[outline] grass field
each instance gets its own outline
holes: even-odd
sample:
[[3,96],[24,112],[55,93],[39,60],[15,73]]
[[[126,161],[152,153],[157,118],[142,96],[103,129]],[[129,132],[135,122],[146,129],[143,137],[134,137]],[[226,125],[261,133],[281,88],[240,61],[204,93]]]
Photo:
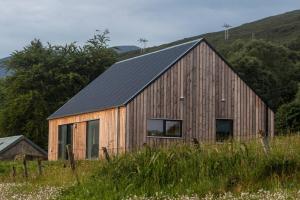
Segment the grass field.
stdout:
[[[22,175],[22,163],[0,162],[0,191],[6,199],[17,199],[21,196],[25,199],[49,199],[53,198],[62,199],[179,199],[293,199],[300,198],[300,136],[286,136],[284,137],[277,137],[270,142],[271,150],[269,155],[264,154],[260,141],[252,141],[248,143],[240,143],[236,142],[223,144],[205,145],[198,147],[182,145],[175,145],[169,148],[145,148],[140,151],[112,158],[111,162],[101,161],[82,161],[77,163],[77,170],[80,180],[79,186],[69,167],[64,167],[64,162],[44,162],[44,172],[43,176],[38,176],[37,167],[34,162],[30,163],[29,170],[30,177],[26,180]],[[12,165],[18,166],[17,171],[18,176],[14,180],[11,176],[11,169]]]

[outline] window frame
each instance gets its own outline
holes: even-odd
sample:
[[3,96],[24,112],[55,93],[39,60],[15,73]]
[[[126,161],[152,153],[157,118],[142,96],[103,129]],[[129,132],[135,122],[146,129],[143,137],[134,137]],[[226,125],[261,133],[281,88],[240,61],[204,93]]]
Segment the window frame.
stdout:
[[[147,134],[146,137],[153,138],[164,138],[173,139],[171,138],[178,139],[182,139],[183,137],[182,124],[183,120],[179,119],[175,119],[159,118],[149,118],[151,119],[147,119],[146,134]],[[148,126],[149,120],[159,120],[163,121],[163,135],[149,135],[148,132]],[[175,122],[179,122],[180,124],[180,136],[170,136],[166,135],[167,131],[166,133],[166,124],[168,121]]]
[[[216,142],[221,143],[225,142],[234,138],[234,120],[230,118],[216,118],[215,123],[215,129],[216,127],[215,136],[215,140]],[[225,139],[221,140],[218,140],[217,137],[217,121],[227,121],[231,122],[231,134],[229,134],[229,137]]]
[[[67,160],[68,158],[67,150],[66,147],[68,139],[68,130],[70,127],[70,144],[73,151],[74,134],[74,129],[75,124],[74,123],[70,123],[68,124],[64,124],[58,125],[57,140],[57,156],[58,160]],[[66,126],[67,131],[66,134],[65,146],[62,146],[63,149],[64,150],[60,149],[61,144],[60,143],[61,134],[60,136],[61,130],[63,126]],[[62,155],[63,150],[64,151],[64,152]]]
[[[90,120],[86,121],[86,140],[85,151],[85,155],[86,159],[90,160],[94,160],[99,159],[100,153],[99,154],[100,146],[100,119],[92,119],[94,120]],[[93,122],[96,121],[98,122],[98,153],[97,157],[88,157],[88,141],[89,137],[88,139],[89,133],[89,125],[88,127],[89,122]]]

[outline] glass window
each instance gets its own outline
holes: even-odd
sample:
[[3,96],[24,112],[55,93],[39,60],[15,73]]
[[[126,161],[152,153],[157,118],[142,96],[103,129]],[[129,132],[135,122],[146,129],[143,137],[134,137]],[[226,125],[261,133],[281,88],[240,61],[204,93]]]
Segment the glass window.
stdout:
[[221,142],[225,140],[229,139],[233,137],[233,120],[225,119],[217,119],[216,122],[216,141],[221,141]]
[[89,159],[97,159],[99,156],[99,120],[95,120],[91,121],[88,121],[87,124],[87,129],[86,134],[87,132],[86,141],[86,157]]
[[151,119],[147,121],[147,135],[150,136],[170,137],[181,137],[182,135],[181,125],[182,121],[178,120],[174,120],[156,119]]
[[169,121],[167,120],[165,121],[166,125],[166,136],[175,137],[181,137],[181,121],[175,120]]
[[147,127],[147,135],[150,136],[162,136],[164,133],[164,122],[163,120],[151,119],[152,120],[148,120]]
[[61,125],[59,126],[58,139],[58,158],[61,159],[68,159],[67,148],[66,150],[66,145],[72,145],[72,140],[73,128],[73,124],[69,124],[65,125]]

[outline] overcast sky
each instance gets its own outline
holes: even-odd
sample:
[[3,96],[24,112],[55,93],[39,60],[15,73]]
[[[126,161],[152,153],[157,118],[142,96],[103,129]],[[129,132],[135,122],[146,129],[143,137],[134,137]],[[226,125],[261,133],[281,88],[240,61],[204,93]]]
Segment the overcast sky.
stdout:
[[87,39],[92,37],[96,29],[104,30],[106,28],[110,30],[111,46],[116,45],[123,45],[127,44],[138,45],[137,41],[139,37],[147,38],[149,42],[148,46],[169,42],[186,37],[202,34],[208,32],[218,31],[225,22],[231,25],[236,26],[265,17],[282,13],[293,10],[300,9],[300,0],[253,0],[249,1],[245,0],[148,0],[147,2],[143,0],[0,0],[0,58],[5,57],[15,50],[20,50],[34,38],[40,39],[44,42],[49,42],[57,44],[63,44],[75,41],[82,45]]

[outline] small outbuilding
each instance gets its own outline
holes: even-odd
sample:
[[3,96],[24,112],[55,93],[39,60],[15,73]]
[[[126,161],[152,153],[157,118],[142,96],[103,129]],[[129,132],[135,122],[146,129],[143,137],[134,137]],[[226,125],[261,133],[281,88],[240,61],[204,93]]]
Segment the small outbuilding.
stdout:
[[47,152],[40,147],[24,136],[22,135],[17,135],[19,136],[15,136],[0,138],[0,160],[12,160],[16,158],[16,156],[25,155],[30,158],[32,159],[36,158],[47,159]]

